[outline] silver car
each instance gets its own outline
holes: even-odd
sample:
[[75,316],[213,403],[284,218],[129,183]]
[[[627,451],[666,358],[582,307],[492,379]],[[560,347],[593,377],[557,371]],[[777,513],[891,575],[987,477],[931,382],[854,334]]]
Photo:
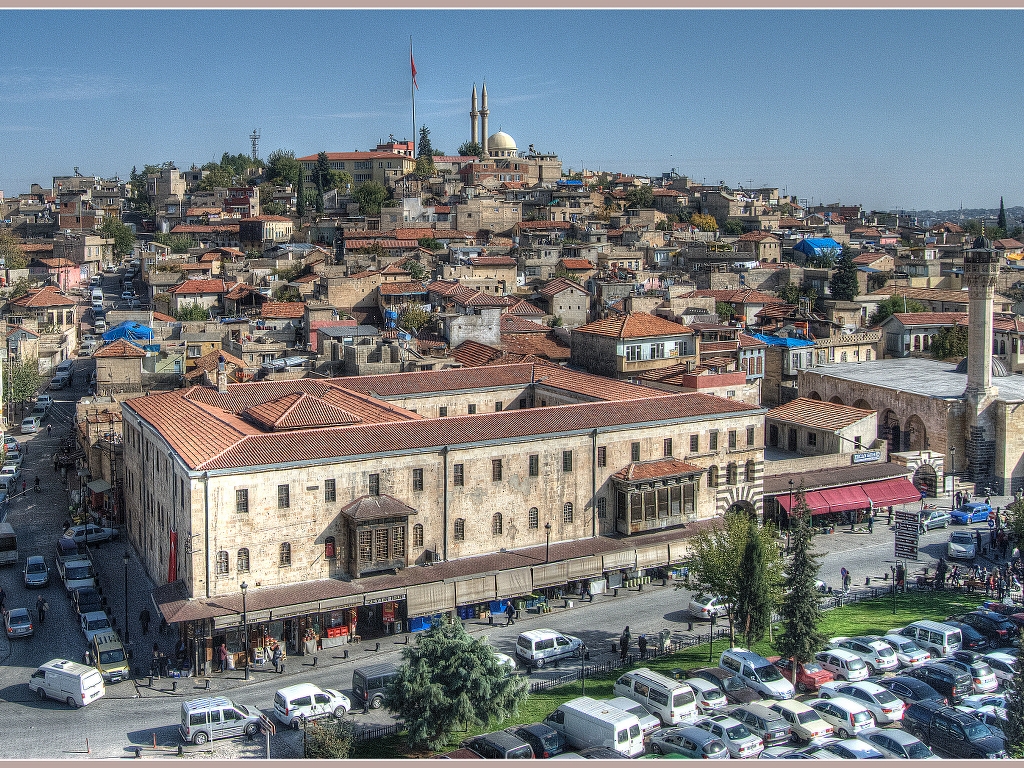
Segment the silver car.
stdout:
[[928,510],[920,513],[920,529],[922,533],[933,528],[947,528],[951,521],[951,516],[948,511],[940,510]]
[[23,608],[12,608],[4,613],[5,632],[8,638],[28,637],[34,634],[34,630],[30,616],[27,609]]
[[711,717],[701,719],[695,722],[696,727],[707,731],[712,735],[723,741],[733,759],[755,758],[765,749],[762,740],[750,732],[744,724],[727,715],[716,715]]
[[894,651],[901,667],[916,667],[922,665],[931,658],[931,654],[917,645],[912,639],[896,634],[887,634],[880,639],[889,645]]
[[730,754],[724,742],[703,729],[692,726],[664,728],[652,734],[650,741],[650,749],[653,754],[660,755],[679,755],[692,759],[730,759]]
[[29,588],[38,587],[45,587],[49,584],[50,576],[50,571],[42,556],[35,555],[29,556],[26,560],[26,565],[23,573],[25,586]]
[[905,731],[897,728],[875,729],[861,733],[858,738],[869,743],[887,758],[904,759],[941,759],[932,753],[930,749],[916,737]]

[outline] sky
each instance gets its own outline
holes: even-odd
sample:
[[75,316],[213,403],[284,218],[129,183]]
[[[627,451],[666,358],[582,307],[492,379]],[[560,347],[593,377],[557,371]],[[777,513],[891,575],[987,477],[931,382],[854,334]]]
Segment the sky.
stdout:
[[1024,205],[1024,175],[1019,170],[1024,103],[1019,95],[1024,63],[1024,11],[538,10],[339,10],[324,11],[0,10],[0,189],[9,197],[73,172],[126,179],[132,168],[171,160],[181,169],[251,150],[248,134],[260,130],[260,157],[282,148],[302,156],[324,151],[368,150],[389,137],[412,138],[409,37],[417,66],[416,122],[429,128],[433,147],[452,154],[469,137],[471,88],[487,80],[491,131],[504,130],[520,147],[559,154],[565,170],[593,169],[655,176],[673,169],[700,182],[775,188],[813,203],[860,204],[871,210],[944,209]]

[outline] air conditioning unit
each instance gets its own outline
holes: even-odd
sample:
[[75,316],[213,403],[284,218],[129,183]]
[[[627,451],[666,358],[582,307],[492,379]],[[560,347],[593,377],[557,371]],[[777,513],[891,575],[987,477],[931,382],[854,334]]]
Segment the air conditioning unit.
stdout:
[[435,564],[441,562],[441,557],[439,551],[433,550],[435,551],[427,551],[425,554],[425,562],[428,564]]

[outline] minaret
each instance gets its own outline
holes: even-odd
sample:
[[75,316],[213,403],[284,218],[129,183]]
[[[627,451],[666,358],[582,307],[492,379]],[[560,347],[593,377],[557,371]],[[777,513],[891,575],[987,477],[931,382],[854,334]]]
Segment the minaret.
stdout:
[[967,285],[969,297],[968,362],[968,378],[965,396],[977,402],[997,393],[991,382],[994,290],[999,272],[999,257],[990,240],[982,236],[976,239],[964,258],[964,281]]
[[486,82],[484,82],[482,88],[482,104],[480,113],[481,119],[481,133],[482,153],[485,158],[489,156],[488,147],[488,118],[489,114]]
[[478,121],[479,113],[476,87],[474,82],[472,93],[471,120],[471,139],[472,143],[479,143],[479,134]]

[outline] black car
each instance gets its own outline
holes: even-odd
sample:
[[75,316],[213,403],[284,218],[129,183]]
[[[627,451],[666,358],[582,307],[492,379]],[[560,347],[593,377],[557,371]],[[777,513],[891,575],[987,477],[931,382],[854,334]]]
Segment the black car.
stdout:
[[961,649],[970,650],[983,650],[989,647],[989,643],[987,638],[971,626],[965,623],[953,620],[948,620],[942,623],[960,630],[962,636],[961,645]]
[[499,731],[470,738],[460,744],[461,748],[472,750],[486,759],[534,759],[534,754],[530,745],[523,740],[504,731]]
[[534,723],[525,725],[514,726],[504,729],[509,733],[529,743],[537,759],[546,759],[562,753],[565,749],[566,739],[556,731],[543,723]]
[[577,754],[586,759],[621,760],[625,758],[623,754],[609,747],[603,746],[596,746],[579,750]]
[[886,689],[899,698],[906,704],[922,701],[936,701],[945,705],[949,704],[948,698],[937,691],[924,681],[905,675],[888,678],[873,677],[868,679]]
[[1004,645],[1020,633],[1016,624],[1005,617],[991,610],[980,609],[966,614],[950,617],[950,619],[968,625],[984,636],[993,645]]
[[760,701],[761,696],[745,684],[740,676],[728,670],[718,667],[706,667],[692,672],[690,676],[700,678],[709,681],[720,688],[730,704],[745,704]]
[[973,680],[970,674],[963,672],[962,670],[940,662],[928,662],[923,665],[906,671],[907,676],[915,678],[924,682],[948,700],[950,704],[957,704],[965,697],[973,693]]
[[934,702],[926,701],[912,704],[905,710],[901,725],[904,730],[921,739],[933,749],[937,749],[955,758],[968,759],[972,758],[989,759],[1007,757],[1005,741],[994,734],[988,727],[970,715]]
[[105,611],[106,607],[99,592],[93,587],[81,587],[74,590],[72,594],[72,603],[76,613],[80,616],[84,613],[95,611]]

